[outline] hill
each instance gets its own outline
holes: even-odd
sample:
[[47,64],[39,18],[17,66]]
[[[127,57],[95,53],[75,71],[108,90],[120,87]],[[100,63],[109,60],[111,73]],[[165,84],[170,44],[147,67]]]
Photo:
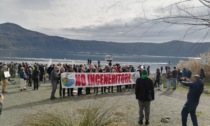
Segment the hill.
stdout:
[[37,32],[26,29],[16,24],[10,23],[0,24],[0,57],[27,57],[58,58],[67,58],[71,54],[84,54],[84,58],[86,54],[104,54],[119,55],[123,54],[130,55],[144,55],[167,56],[175,56],[177,57],[182,56],[186,57],[193,56],[198,56],[200,53],[208,51],[210,46],[210,43],[193,43],[181,41],[173,41],[162,43],[145,43],[141,42],[137,43],[120,43],[100,41],[92,41],[76,40],[55,36],[51,36],[47,35]]

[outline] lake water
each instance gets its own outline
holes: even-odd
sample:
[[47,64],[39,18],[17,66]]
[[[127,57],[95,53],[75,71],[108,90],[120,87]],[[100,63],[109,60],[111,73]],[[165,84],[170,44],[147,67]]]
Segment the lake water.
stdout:
[[[189,58],[198,58],[196,57],[184,57],[164,56],[157,56],[137,55],[129,55],[124,54],[120,55],[112,55],[113,60],[112,64],[120,63],[122,66],[127,65],[132,65],[136,68],[140,65],[145,65],[146,67],[149,65],[151,69],[151,72],[154,73],[157,68],[160,68],[160,66],[166,67],[164,66],[169,65],[169,61],[171,67],[176,66],[179,61],[182,60],[189,60]],[[70,64],[87,64],[87,59],[91,59],[93,64],[98,65],[98,59],[103,67],[109,63],[106,61],[105,60],[105,54],[100,54],[94,53],[96,54],[82,53],[77,53],[75,54],[68,54],[68,57],[66,58],[56,58],[58,59],[52,58],[37,58],[17,57],[0,57],[0,62],[6,62],[4,63],[12,62],[16,62],[21,63],[21,62],[36,63],[42,63],[47,64],[49,61],[51,59],[53,63]]]

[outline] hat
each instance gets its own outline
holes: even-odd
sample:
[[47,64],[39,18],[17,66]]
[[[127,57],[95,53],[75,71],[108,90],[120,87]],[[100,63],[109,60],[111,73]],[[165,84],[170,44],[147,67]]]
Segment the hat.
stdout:
[[148,71],[144,70],[142,71],[142,75],[147,76],[147,72]]
[[196,79],[196,80],[200,79],[200,76],[197,74],[192,77]]
[[144,70],[141,72],[142,74],[141,78],[143,79],[147,79],[148,78],[147,75],[148,77],[147,72],[148,71]]

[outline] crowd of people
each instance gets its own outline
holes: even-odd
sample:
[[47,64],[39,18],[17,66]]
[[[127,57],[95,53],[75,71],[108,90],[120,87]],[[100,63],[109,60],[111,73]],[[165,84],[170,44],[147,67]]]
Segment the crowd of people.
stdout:
[[[68,96],[74,96],[74,88],[62,88],[61,83],[61,74],[64,72],[87,73],[110,73],[133,72],[139,72],[139,77],[134,84],[125,85],[123,88],[128,91],[135,88],[136,99],[138,99],[139,107],[139,124],[143,124],[143,120],[144,116],[143,111],[145,111],[145,117],[146,121],[145,124],[148,125],[149,123],[150,106],[150,102],[155,99],[155,86],[159,91],[163,85],[161,81],[163,76],[167,77],[166,78],[166,82],[167,90],[171,90],[171,83],[173,86],[172,90],[176,90],[177,84],[178,82],[185,86],[189,87],[189,92],[187,97],[187,101],[183,108],[182,112],[182,125],[186,126],[187,116],[190,112],[193,124],[193,125],[197,126],[197,118],[195,114],[196,109],[198,105],[200,96],[203,90],[203,84],[205,77],[205,73],[203,69],[200,69],[199,75],[192,76],[192,70],[184,68],[181,70],[173,66],[173,70],[168,66],[165,67],[166,72],[163,74],[163,67],[157,68],[153,79],[149,77],[150,73],[150,66],[145,67],[141,65],[137,68],[134,68],[134,66],[130,65],[121,66],[120,64],[116,64],[112,65],[110,64],[103,67],[100,64],[96,65],[92,65],[90,59],[88,64],[73,65],[63,64],[51,64],[50,66],[36,63],[32,65],[27,63],[23,63],[19,64],[12,62],[8,64],[4,64],[0,63],[0,70],[1,68],[0,76],[2,83],[2,93],[7,93],[6,88],[8,78],[4,75],[4,71],[9,71],[11,77],[15,77],[17,75],[20,80],[20,92],[25,90],[33,85],[33,90],[39,90],[39,82],[45,82],[47,77],[51,81],[52,89],[50,99],[55,100],[56,99],[55,95],[58,85],[60,85],[59,93],[60,97],[66,97],[66,92]],[[122,85],[115,86],[101,87],[86,87],[84,93],[82,88],[77,88],[77,96],[83,95],[95,94],[99,94],[99,90],[102,94],[107,93],[122,92]],[[3,97],[3,95],[0,96]]]
[[[47,81],[45,80],[49,80],[52,81],[52,77],[51,74],[54,69],[54,68],[58,68],[57,75],[58,73],[58,78],[56,79],[56,83],[60,85],[59,95],[65,97],[67,92],[67,96],[73,96],[73,90],[75,89],[70,88],[65,90],[61,88],[61,87],[60,74],[64,72],[86,73],[111,73],[116,72],[114,73],[129,72],[135,72],[139,70],[140,69],[146,69],[150,71],[149,65],[147,68],[144,66],[138,66],[140,67],[135,69],[133,65],[128,65],[122,66],[119,64],[101,66],[100,63],[97,65],[92,65],[90,61],[92,60],[89,60],[88,64],[82,64],[78,65],[74,64],[52,64],[49,66],[46,64],[38,64],[40,63],[28,64],[27,62],[19,63],[13,63],[13,62],[5,64],[4,63],[0,63],[0,68],[1,72],[0,77],[2,84],[2,93],[7,93],[6,89],[7,81],[11,78],[7,78],[3,75],[5,71],[9,71],[11,77],[18,77],[20,80],[20,89],[18,90],[22,91],[27,90],[27,87],[33,87],[33,90],[38,90],[39,88],[40,82],[43,83]],[[99,87],[101,88],[96,87],[88,88],[84,89],[78,88],[78,95],[80,95],[87,94],[87,95],[92,93],[97,94],[102,93],[100,94],[118,92],[122,92],[122,86],[109,86],[107,87]],[[129,84],[131,85],[125,85],[125,90],[130,90],[134,88],[134,84]]]
[[[132,65],[128,65],[122,66],[118,63],[113,65],[110,64],[105,66],[101,66],[100,63],[97,65],[92,65],[91,63],[91,59],[88,59],[88,64],[73,65],[63,64],[52,64],[49,66],[46,64],[40,64],[36,63],[32,64],[28,64],[27,62],[19,63],[13,63],[13,62],[6,64],[0,63],[0,77],[2,84],[2,93],[6,93],[6,82],[7,78],[3,75],[4,71],[8,71],[8,69],[11,76],[12,77],[13,77],[17,75],[20,79],[20,91],[22,91],[26,90],[27,86],[31,87],[32,85],[34,90],[38,90],[39,86],[39,82],[44,82],[48,79],[48,80],[52,80],[50,75],[54,68],[57,66],[59,70],[59,74],[58,76],[63,72],[89,73],[94,73],[96,72],[101,73],[116,72],[114,73],[129,72],[139,72],[140,76],[142,75],[141,71],[146,70],[148,74],[149,77],[150,73],[150,66],[139,65],[138,68],[134,68],[134,66]],[[181,70],[174,67],[173,66],[173,70],[168,66],[165,67],[166,72],[164,74],[163,72],[163,67],[161,66],[162,67],[156,69],[156,71],[152,80],[154,80],[154,87],[155,87],[159,90],[161,90],[163,86],[163,82],[162,84],[161,79],[165,74],[167,88],[169,91],[172,86],[174,91],[175,89],[176,91],[177,83],[180,83],[180,79],[183,77],[190,79],[192,75],[191,69],[189,67],[188,69],[184,68]],[[97,94],[101,91],[102,95],[104,93],[113,93],[115,88],[116,88],[116,92],[122,92],[122,86],[117,86],[115,87],[111,86],[109,87],[101,87],[101,90],[97,87],[93,87],[93,90],[95,94]],[[205,78],[205,73],[203,69],[201,69],[199,74],[201,79],[204,80]],[[65,97],[66,91],[64,91],[65,89],[60,88],[59,95]],[[73,89],[67,89],[67,96],[73,96]],[[126,85],[125,88],[126,90],[130,90],[135,87],[133,86],[135,85]],[[85,90],[86,94],[90,94],[90,88],[86,88]],[[82,95],[82,90],[80,87],[78,90],[78,95]],[[60,78],[58,78],[57,83],[61,85],[60,80]]]

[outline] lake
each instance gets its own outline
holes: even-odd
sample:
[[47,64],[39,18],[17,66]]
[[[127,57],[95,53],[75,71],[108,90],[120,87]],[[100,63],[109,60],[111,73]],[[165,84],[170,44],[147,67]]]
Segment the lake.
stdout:
[[[0,57],[0,62],[4,62],[6,63],[11,62],[15,62],[22,63],[20,62],[36,63],[42,63],[47,64],[49,61],[51,59],[53,63],[76,64],[87,64],[87,59],[91,59],[93,64],[98,65],[98,59],[103,67],[109,63],[106,61],[105,60],[105,56],[108,54],[92,53],[85,53],[81,52],[79,53],[67,53],[69,54],[64,56],[66,56],[64,59],[63,54],[61,57],[63,58],[50,58],[43,57],[45,58],[41,58],[35,57],[37,58],[21,57]],[[153,74],[155,71],[155,69],[160,68],[160,66],[166,67],[164,66],[169,65],[169,61],[171,67],[176,66],[179,61],[182,60],[189,60],[189,58],[199,58],[197,57],[183,57],[165,56],[161,56],[141,55],[129,55],[123,54],[119,55],[113,54],[112,56],[113,60],[112,64],[120,63],[122,66],[127,65],[132,65],[136,68],[140,65],[145,65],[146,67],[149,65],[150,65],[151,71]]]

